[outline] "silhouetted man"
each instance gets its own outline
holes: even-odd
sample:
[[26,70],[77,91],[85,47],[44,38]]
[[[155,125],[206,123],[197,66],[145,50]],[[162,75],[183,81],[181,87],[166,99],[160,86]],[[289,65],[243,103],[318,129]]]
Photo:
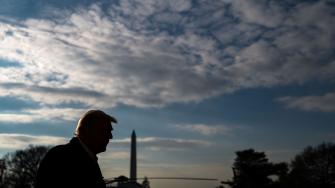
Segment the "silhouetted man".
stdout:
[[96,154],[100,153],[105,151],[109,140],[113,138],[112,133],[113,128],[111,122],[116,123],[117,121],[114,117],[110,116],[99,110],[90,110],[84,114],[77,124],[75,135],[68,144],[56,146],[49,151],[44,158],[41,163],[38,170],[36,184],[36,188],[85,188],[104,188],[106,187],[98,164]]

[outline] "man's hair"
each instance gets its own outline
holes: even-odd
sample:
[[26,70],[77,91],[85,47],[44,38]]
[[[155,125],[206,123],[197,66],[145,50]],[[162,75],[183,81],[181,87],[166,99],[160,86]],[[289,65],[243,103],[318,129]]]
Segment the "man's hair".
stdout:
[[117,120],[113,117],[107,114],[100,110],[90,110],[85,113],[84,113],[78,122],[75,133],[76,136],[78,136],[83,133],[87,132],[89,129],[93,127],[93,125],[102,121],[107,121],[117,123]]

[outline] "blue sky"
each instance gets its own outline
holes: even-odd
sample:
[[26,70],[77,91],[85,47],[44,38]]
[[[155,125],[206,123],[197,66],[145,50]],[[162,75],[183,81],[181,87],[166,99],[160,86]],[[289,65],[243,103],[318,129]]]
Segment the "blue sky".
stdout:
[[[235,157],[233,152],[251,147],[261,151],[265,151],[272,161],[289,161],[307,145],[313,145],[335,140],[335,93],[334,89],[335,75],[335,6],[333,1],[325,1],[217,0],[171,0],[167,1],[151,0],[90,1],[76,0],[67,1],[43,0],[0,0],[0,155],[23,148],[30,144],[42,144],[51,145],[65,143],[71,138],[78,119],[82,113],[89,109],[101,109],[117,117],[120,123],[115,126],[115,138],[110,144],[107,152],[99,156],[104,177],[113,177],[123,174],[128,176],[129,158],[129,136],[134,128],[138,134],[139,176],[187,176],[226,179],[232,177],[231,166]],[[214,187],[219,182],[202,182],[152,181],[153,187]]]

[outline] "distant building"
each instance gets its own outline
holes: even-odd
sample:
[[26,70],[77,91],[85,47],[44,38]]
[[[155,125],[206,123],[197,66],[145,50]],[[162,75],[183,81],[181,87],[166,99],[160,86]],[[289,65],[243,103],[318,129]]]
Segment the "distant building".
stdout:
[[142,187],[145,188],[150,188],[150,184],[148,179],[149,178],[145,177],[142,183]]
[[140,184],[136,182],[127,182],[125,183],[118,183],[117,188],[142,188],[141,184]]

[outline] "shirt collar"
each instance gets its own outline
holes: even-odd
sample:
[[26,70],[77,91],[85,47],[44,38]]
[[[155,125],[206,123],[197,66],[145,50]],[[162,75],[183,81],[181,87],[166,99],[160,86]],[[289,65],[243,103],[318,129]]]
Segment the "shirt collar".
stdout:
[[80,144],[90,157],[91,158],[92,158],[96,163],[98,159],[96,155],[94,155],[91,151],[79,137],[76,137],[78,140]]

